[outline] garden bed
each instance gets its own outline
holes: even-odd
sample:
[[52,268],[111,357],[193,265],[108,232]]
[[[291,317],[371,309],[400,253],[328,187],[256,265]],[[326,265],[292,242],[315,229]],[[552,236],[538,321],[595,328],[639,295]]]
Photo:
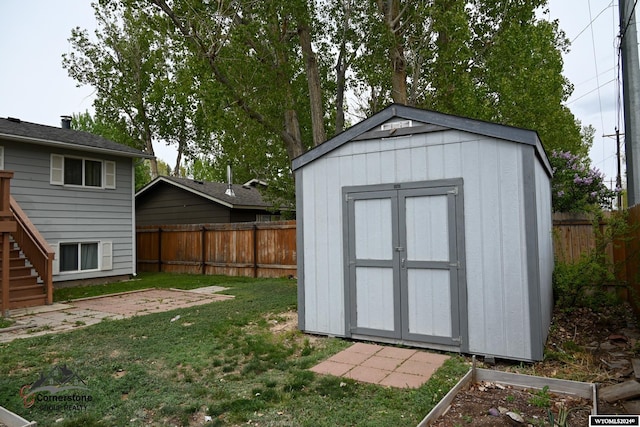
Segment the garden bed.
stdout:
[[30,422],[26,420],[18,415],[0,406],[0,427],[34,427],[38,424],[34,421]]
[[[552,415],[555,421],[563,413],[567,415],[568,425],[588,425],[588,416],[598,412],[595,384],[534,376],[477,368],[473,367],[432,410],[420,423],[419,427],[433,426],[450,427],[457,425],[480,426],[509,426],[520,423],[539,425],[546,425]],[[522,417],[517,421],[513,420]]]

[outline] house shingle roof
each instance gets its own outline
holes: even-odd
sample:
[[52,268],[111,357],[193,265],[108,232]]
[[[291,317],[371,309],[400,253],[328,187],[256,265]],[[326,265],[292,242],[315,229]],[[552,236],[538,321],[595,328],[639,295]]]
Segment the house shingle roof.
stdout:
[[164,176],[160,176],[136,193],[136,198],[149,191],[154,187],[162,183],[175,186],[231,208],[241,209],[254,208],[267,209],[273,206],[264,200],[258,190],[253,186],[246,186],[238,184],[233,184],[232,188],[234,192],[235,196],[230,196],[224,193],[229,186],[225,183],[193,180],[193,179]]
[[149,158],[154,157],[139,150],[87,132],[44,125],[22,121],[18,119],[8,118],[0,118],[0,139],[8,139],[37,144],[55,146],[78,149],[97,152],[106,152],[129,157],[140,157]]

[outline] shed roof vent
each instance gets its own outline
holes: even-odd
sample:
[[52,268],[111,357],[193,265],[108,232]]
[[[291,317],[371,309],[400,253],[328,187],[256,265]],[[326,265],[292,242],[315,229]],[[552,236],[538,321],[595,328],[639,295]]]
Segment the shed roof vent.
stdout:
[[412,121],[410,120],[403,120],[401,121],[397,121],[385,123],[381,125],[381,130],[388,130],[397,129],[401,128],[412,127]]

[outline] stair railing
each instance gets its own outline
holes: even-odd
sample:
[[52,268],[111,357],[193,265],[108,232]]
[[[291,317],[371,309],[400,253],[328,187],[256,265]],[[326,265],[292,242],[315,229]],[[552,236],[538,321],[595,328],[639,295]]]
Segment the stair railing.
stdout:
[[14,239],[30,262],[42,280],[46,290],[46,304],[53,304],[53,261],[55,254],[54,252],[12,196],[10,196],[10,204],[17,227],[16,231],[11,233]]

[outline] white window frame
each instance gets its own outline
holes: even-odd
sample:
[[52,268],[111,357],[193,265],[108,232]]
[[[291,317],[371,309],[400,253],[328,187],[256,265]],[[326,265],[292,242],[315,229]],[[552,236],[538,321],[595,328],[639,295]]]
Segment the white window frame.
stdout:
[[[81,240],[74,240],[72,241],[61,241],[51,245],[55,255],[53,262],[53,274],[58,275],[75,274],[91,272],[106,271],[113,269],[113,241]],[[97,260],[98,268],[82,270],[83,269],[63,271],[60,270],[61,260],[61,245],[78,245],[79,267],[81,264],[81,244],[97,244]]]
[[[116,162],[97,159],[93,158],[73,156],[67,156],[56,154],[51,154],[50,161],[50,184],[55,185],[78,188],[97,189],[116,189]],[[82,159],[83,170],[82,171],[82,185],[74,184],[66,184],[64,179],[65,175],[64,170],[65,158]],[[101,162],[101,186],[90,186],[85,184],[85,161]]]

